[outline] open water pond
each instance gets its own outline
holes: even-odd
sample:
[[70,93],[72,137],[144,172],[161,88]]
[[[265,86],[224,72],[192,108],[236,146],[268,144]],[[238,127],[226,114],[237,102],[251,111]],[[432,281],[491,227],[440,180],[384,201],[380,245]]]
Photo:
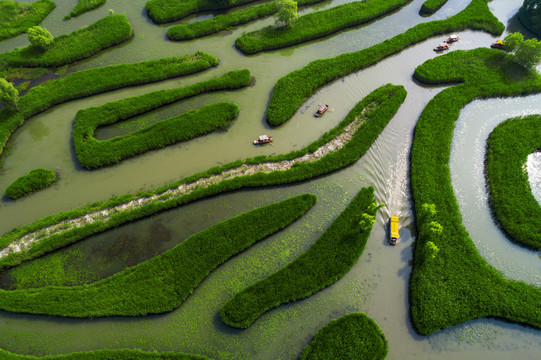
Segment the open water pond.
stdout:
[[[230,260],[212,272],[177,310],[161,315],[133,318],[71,319],[0,312],[0,347],[21,354],[43,355],[110,348],[128,348],[195,353],[218,359],[296,359],[318,329],[333,319],[354,311],[364,312],[378,323],[389,342],[389,359],[500,359],[541,357],[541,335],[540,331],[495,320],[479,319],[426,336],[418,336],[410,322],[408,290],[414,237],[411,195],[409,191],[409,155],[415,123],[427,102],[444,87],[422,86],[411,79],[415,67],[435,56],[432,49],[442,37],[431,38],[367,69],[331,83],[309,98],[290,121],[278,128],[267,127],[264,117],[273,85],[280,77],[317,59],[363,49],[391,37],[418,23],[449,17],[466,7],[468,0],[450,0],[433,16],[425,19],[417,14],[423,0],[414,0],[400,10],[373,23],[292,48],[245,57],[234,48],[234,40],[242,34],[272,23],[270,18],[198,40],[175,43],[166,40],[167,26],[156,26],[145,16],[143,0],[109,0],[103,7],[66,22],[61,20],[75,2],[61,0],[42,25],[56,35],[72,31],[106,16],[109,8],[126,15],[134,28],[134,39],[74,66],[74,70],[188,54],[203,50],[221,59],[218,67],[192,76],[120,90],[60,105],[27,121],[8,142],[9,151],[1,156],[0,190],[36,166],[57,170],[61,179],[53,187],[17,201],[0,201],[0,233],[51,214],[124,193],[154,188],[219,164],[262,154],[280,154],[306,146],[340,122],[358,101],[385,82],[404,85],[409,93],[403,105],[367,153],[351,167],[314,180],[295,185],[233,192],[189,204],[93,237],[36,261],[35,269],[29,263],[4,273],[0,279],[2,286],[41,286],[62,276],[73,284],[88,282],[109,275],[161,253],[208,226],[253,208],[306,192],[317,194],[318,202],[300,221]],[[100,137],[112,137],[217,100],[235,102],[240,108],[239,118],[225,130],[121,162],[117,166],[91,171],[81,170],[74,153],[71,137],[73,121],[77,110],[152,91],[187,85],[248,67],[256,83],[245,89],[217,93],[168,106],[121,125],[101,129]],[[387,204],[379,213],[366,249],[356,265],[340,281],[304,300],[268,312],[246,330],[238,331],[223,325],[218,314],[221,305],[242,288],[275,271],[305,252],[363,186],[374,186],[377,200]],[[465,108],[456,126],[451,167],[453,183],[464,217],[464,223],[484,257],[508,276],[541,286],[541,264],[538,255],[513,245],[496,229],[487,207],[482,164],[484,144],[490,129],[509,116],[541,112],[539,96],[512,99],[476,101]],[[505,25],[518,26],[513,17],[523,0],[493,0],[489,6]],[[495,39],[486,33],[465,31],[452,49],[468,49],[489,45]],[[385,224],[390,214],[400,215],[400,244],[394,248],[386,244]],[[24,283],[19,280],[40,266],[50,266],[38,283]],[[27,44],[23,35],[0,43],[0,52]],[[272,146],[254,147],[251,139],[266,133],[276,138]],[[324,116],[316,119],[313,114],[321,102],[332,107]],[[531,156],[530,174],[539,174],[539,156]],[[327,8],[349,1],[328,1],[314,8]]]

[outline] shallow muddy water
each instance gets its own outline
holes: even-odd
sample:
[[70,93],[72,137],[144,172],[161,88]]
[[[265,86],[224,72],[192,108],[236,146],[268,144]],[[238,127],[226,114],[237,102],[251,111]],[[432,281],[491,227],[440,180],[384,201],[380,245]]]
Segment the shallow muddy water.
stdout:
[[[56,35],[83,27],[106,15],[109,8],[127,15],[134,28],[134,40],[76,65],[76,70],[185,54],[202,50],[218,57],[221,65],[204,73],[144,86],[134,87],[63,104],[28,120],[8,142],[9,151],[1,156],[0,190],[33,168],[46,167],[59,172],[59,182],[50,188],[18,201],[0,201],[0,233],[42,217],[116,195],[157,187],[213,166],[261,154],[279,154],[302,148],[339,123],[359,100],[384,83],[404,84],[409,94],[403,105],[367,153],[352,167],[297,185],[233,192],[193,203],[93,237],[39,260],[57,264],[48,257],[60,257],[62,271],[77,273],[75,284],[109,275],[169,249],[197,231],[245,211],[304,192],[316,193],[319,202],[300,221],[230,260],[213,272],[177,310],[159,316],[81,320],[0,312],[0,347],[17,353],[39,355],[110,348],[129,348],[196,353],[216,359],[296,359],[318,329],[334,318],[355,311],[364,312],[378,323],[389,341],[389,359],[500,359],[541,357],[541,335],[540,331],[491,319],[474,320],[425,337],[416,334],[409,317],[408,288],[414,239],[411,195],[409,191],[409,155],[415,123],[427,102],[444,87],[422,86],[411,79],[415,67],[435,56],[432,49],[442,38],[429,39],[367,69],[331,83],[305,102],[292,119],[279,128],[271,129],[265,124],[264,115],[274,83],[281,77],[317,58],[330,57],[371,46],[395,35],[416,24],[453,15],[465,7],[468,0],[451,0],[435,15],[426,19],[417,15],[423,1],[415,0],[400,10],[374,23],[297,47],[245,57],[232,46],[238,35],[272,23],[271,18],[195,41],[176,43],[166,41],[167,26],[154,26],[143,11],[144,1],[110,0],[102,8],[66,22],[61,20],[75,2],[62,0],[42,25]],[[238,91],[222,92],[171,105],[126,124],[103,129],[99,136],[110,137],[215,101],[233,101],[241,107],[238,119],[226,130],[127,160],[114,167],[91,171],[82,170],[75,157],[71,137],[73,120],[78,110],[150,91],[187,85],[241,68],[249,68],[255,78],[255,85]],[[237,291],[287,264],[310,246],[363,186],[374,186],[377,200],[387,204],[380,212],[366,248],[358,263],[340,281],[304,300],[270,311],[245,331],[236,330],[223,325],[218,314],[221,305]],[[494,224],[487,206],[482,164],[485,139],[492,128],[508,117],[541,112],[539,95],[521,98],[474,101],[464,109],[456,125],[451,164],[453,184],[467,228],[484,258],[508,276],[541,286],[541,262],[539,255],[508,242]],[[494,0],[489,4],[495,15],[513,30],[519,25],[513,17],[523,0]],[[495,39],[486,33],[465,31],[452,49],[467,49],[489,45]],[[386,244],[385,222],[390,215],[400,215],[400,244],[394,248]],[[540,156],[532,155],[529,160],[530,178],[534,194],[538,194]],[[265,132],[276,138],[272,146],[254,147],[250,140]],[[20,37],[0,43],[0,52],[25,45],[27,39]],[[320,103],[331,104],[331,110],[318,119],[312,116]],[[0,280],[4,286],[14,285],[9,271]],[[325,9],[348,1],[335,1],[318,6]]]

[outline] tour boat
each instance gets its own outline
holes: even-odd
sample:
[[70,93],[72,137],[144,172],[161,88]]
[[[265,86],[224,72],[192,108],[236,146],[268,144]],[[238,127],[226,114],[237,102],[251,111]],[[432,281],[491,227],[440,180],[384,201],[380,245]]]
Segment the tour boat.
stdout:
[[455,42],[459,40],[458,36],[455,34],[453,34],[448,37],[448,38],[445,42],[448,44]]
[[327,110],[329,106],[326,104],[324,104],[320,106],[315,114],[315,117],[319,117],[321,115]]
[[255,144],[255,145],[269,143],[272,141],[272,137],[270,137],[266,135],[262,135],[257,139],[252,142]]
[[432,50],[439,52],[438,51],[448,50],[449,49],[449,45],[446,43],[442,43],[437,47]]
[[399,217],[397,216],[391,216],[390,220],[389,221],[389,244],[393,245],[397,245],[396,244],[399,238]]
[[496,42],[492,44],[491,43],[491,48],[499,49],[503,49],[504,47],[503,41],[501,40],[497,40],[497,42]]

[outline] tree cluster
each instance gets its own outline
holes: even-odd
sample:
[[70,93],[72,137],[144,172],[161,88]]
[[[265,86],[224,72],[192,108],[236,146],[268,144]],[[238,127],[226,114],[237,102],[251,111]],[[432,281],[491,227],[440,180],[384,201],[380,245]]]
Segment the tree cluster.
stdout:
[[504,40],[504,49],[506,52],[513,53],[516,57],[517,62],[529,70],[541,62],[541,41],[537,41],[536,39],[531,39],[525,40],[522,34],[518,32],[514,33],[511,33],[506,36]]

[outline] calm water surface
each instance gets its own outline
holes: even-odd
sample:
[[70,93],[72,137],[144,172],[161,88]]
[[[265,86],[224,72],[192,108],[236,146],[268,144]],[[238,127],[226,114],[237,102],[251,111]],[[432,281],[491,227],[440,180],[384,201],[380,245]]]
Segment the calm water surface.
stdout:
[[[233,42],[241,34],[272,23],[272,18],[195,41],[176,43],[166,41],[167,26],[154,26],[143,11],[144,1],[110,0],[104,7],[67,22],[61,20],[74,4],[62,0],[42,24],[55,35],[70,32],[106,16],[109,8],[127,15],[134,28],[135,38],[128,43],[77,65],[76,70],[206,51],[220,58],[220,66],[201,74],[117,91],[61,105],[26,122],[8,142],[9,154],[1,157],[0,189],[37,166],[57,170],[61,180],[51,188],[15,202],[4,200],[0,203],[0,233],[53,213],[119,194],[153,188],[216,165],[261,154],[279,154],[305,146],[336,125],[358,101],[378,87],[389,82],[406,86],[408,99],[365,156],[351,167],[306,183],[281,187],[237,192],[207,199],[98,235],[57,253],[77,260],[65,263],[65,271],[81,271],[83,264],[92,270],[82,282],[105,276],[152,257],[180,243],[190,235],[220,221],[253,208],[305,192],[318,194],[318,204],[298,222],[222,265],[205,280],[178,310],[160,316],[79,320],[0,312],[0,347],[22,354],[42,355],[109,348],[140,348],[146,350],[193,352],[217,359],[295,359],[318,329],[334,318],[355,311],[365,312],[378,323],[389,341],[389,359],[509,358],[517,355],[523,358],[541,358],[541,337],[539,331],[488,319],[475,320],[428,336],[417,336],[409,318],[408,287],[414,238],[411,197],[408,180],[408,160],[414,126],[425,105],[443,87],[426,87],[412,81],[413,69],[435,55],[431,50],[442,38],[430,39],[365,70],[332,83],[307,100],[291,120],[279,128],[271,129],[265,124],[264,115],[274,83],[284,75],[318,58],[329,57],[371,46],[397,34],[418,23],[451,16],[465,7],[468,0],[451,0],[431,19],[417,16],[422,0],[416,0],[380,21],[318,41],[288,49],[246,57],[234,49]],[[238,91],[217,93],[172,105],[120,126],[104,129],[100,135],[107,138],[215,101],[233,101],[241,107],[239,117],[229,129],[125,161],[114,167],[92,171],[83,171],[75,158],[71,138],[73,118],[78,110],[150,91],[186,85],[241,68],[249,68],[256,80],[255,85]],[[237,291],[287,264],[310,246],[363,186],[374,186],[377,200],[387,204],[380,212],[365,251],[354,268],[336,284],[302,301],[270,311],[245,331],[234,330],[220,323],[218,308]],[[490,130],[507,117],[541,112],[539,95],[524,98],[475,101],[463,110],[455,131],[451,167],[454,186],[466,226],[483,256],[508,276],[541,286],[539,254],[514,246],[495,227],[488,212],[482,166],[484,144]],[[519,25],[514,16],[522,0],[495,0],[489,4],[495,15],[514,32]],[[460,40],[452,49],[469,49],[490,44],[495,38],[482,32],[459,32]],[[386,244],[384,223],[390,214],[401,216],[401,243],[393,249]],[[539,179],[540,156],[532,155],[529,160],[530,178],[535,194]],[[253,147],[250,140],[266,132],[277,139],[271,147]],[[27,44],[23,36],[0,43],[0,52]],[[315,119],[312,114],[323,101],[332,107],[324,117]],[[319,8],[335,6],[348,1],[324,2]],[[10,279],[9,272],[0,279],[8,287]]]

